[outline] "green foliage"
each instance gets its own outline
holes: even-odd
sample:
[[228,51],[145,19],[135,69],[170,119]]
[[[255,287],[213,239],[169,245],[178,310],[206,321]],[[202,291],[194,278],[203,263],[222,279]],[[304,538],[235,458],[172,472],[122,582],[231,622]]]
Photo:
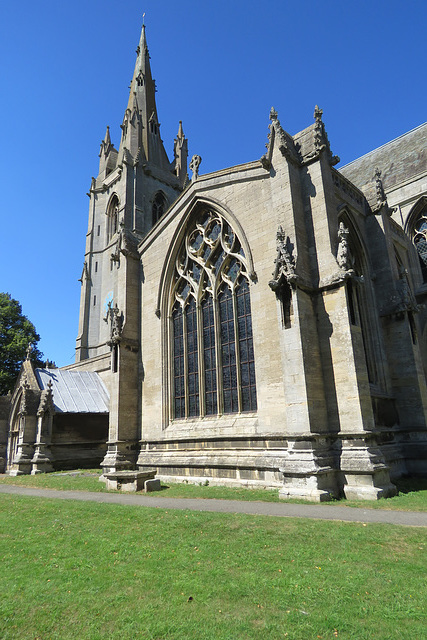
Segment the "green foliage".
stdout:
[[4,640],[104,640],[336,640],[420,640],[426,637],[427,590],[425,576],[427,537],[426,529],[391,525],[313,521],[297,519],[181,511],[0,495],[0,556],[2,563],[2,583],[0,603],[0,637]]
[[18,301],[11,298],[10,294],[6,293],[0,293],[0,395],[4,395],[14,387],[20,368],[22,362],[25,358],[29,345],[33,345],[33,349],[30,357],[35,366],[40,367],[44,365],[42,359],[43,355],[36,346],[40,339],[33,324],[22,313],[22,308]]

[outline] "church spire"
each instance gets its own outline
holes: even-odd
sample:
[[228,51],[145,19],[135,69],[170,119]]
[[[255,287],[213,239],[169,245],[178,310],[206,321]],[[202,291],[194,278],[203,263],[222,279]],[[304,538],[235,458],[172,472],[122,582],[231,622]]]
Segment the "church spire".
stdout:
[[121,159],[125,154],[124,149],[128,150],[134,159],[138,156],[142,160],[156,165],[165,170],[170,171],[170,164],[161,139],[155,97],[156,87],[151,73],[150,58],[146,38],[145,26],[143,23],[139,44],[136,51],[137,58],[130,88],[129,99],[122,126],[122,137],[119,154]]

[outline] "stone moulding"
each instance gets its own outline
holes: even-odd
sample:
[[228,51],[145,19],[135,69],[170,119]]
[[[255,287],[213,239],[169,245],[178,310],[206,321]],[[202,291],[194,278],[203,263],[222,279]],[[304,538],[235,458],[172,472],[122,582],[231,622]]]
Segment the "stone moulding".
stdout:
[[[243,483],[251,487],[279,488],[279,497],[304,499],[317,502],[338,498],[344,495],[348,498],[374,499],[394,495],[397,490],[390,480],[389,468],[376,442],[377,432],[361,432],[341,433],[307,434],[290,436],[239,438],[213,438],[200,441],[193,439],[142,442],[137,464],[138,468],[152,467],[157,469],[158,477],[167,481],[179,477],[188,482],[199,483],[207,480],[210,484],[236,486]],[[394,429],[388,429],[389,447],[396,446]]]

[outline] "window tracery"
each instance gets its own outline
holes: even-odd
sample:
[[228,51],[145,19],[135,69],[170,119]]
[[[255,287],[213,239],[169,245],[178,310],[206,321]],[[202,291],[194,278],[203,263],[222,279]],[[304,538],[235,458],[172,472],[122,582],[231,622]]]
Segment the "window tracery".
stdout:
[[238,238],[231,226],[224,218],[214,211],[204,211],[192,224],[183,240],[175,262],[170,291],[170,320],[172,356],[171,379],[171,419],[252,411],[256,411],[256,389],[248,269],[244,251]]
[[413,241],[417,250],[419,258],[424,282],[427,282],[427,208],[424,208],[421,213],[417,218],[413,228]]

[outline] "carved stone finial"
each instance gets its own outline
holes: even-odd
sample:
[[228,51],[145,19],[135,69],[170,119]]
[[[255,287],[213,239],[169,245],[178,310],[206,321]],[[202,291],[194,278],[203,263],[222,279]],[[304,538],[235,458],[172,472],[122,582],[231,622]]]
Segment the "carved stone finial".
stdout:
[[33,345],[30,343],[27,348],[26,353],[26,360],[29,360],[31,354],[34,349]]
[[377,205],[380,206],[387,204],[387,199],[385,194],[381,177],[382,173],[378,167],[377,167],[375,171],[375,177],[374,175],[375,181],[376,193]]
[[87,261],[85,261],[83,267],[81,277],[77,280],[83,284],[83,282],[86,278],[87,281],[89,278],[89,273]]
[[46,389],[43,390],[41,394],[40,401],[37,412],[38,417],[50,412],[52,415],[55,411],[53,396],[53,389],[52,380],[49,380]]
[[339,243],[338,244],[337,255],[336,259],[339,267],[343,270],[348,270],[349,266],[349,248],[348,243],[349,229],[345,227],[343,222],[341,221],[339,225],[338,234]]
[[275,268],[273,274],[273,278],[269,283],[270,288],[275,291],[281,287],[285,281],[288,282],[294,281],[296,277],[295,272],[295,262],[290,250],[290,242],[285,233],[281,225],[280,225],[276,234],[276,249],[277,253],[275,261],[274,260]]
[[313,116],[317,123],[322,122],[322,120],[323,110],[318,107],[320,106],[316,105],[315,107],[314,114]]
[[199,167],[201,163],[202,159],[201,156],[197,155],[193,155],[189,167],[193,174],[192,177],[192,182],[196,181],[198,177]]
[[271,121],[273,121],[277,120],[278,116],[278,114],[276,110],[275,110],[273,106],[270,111],[270,112],[269,116]]

